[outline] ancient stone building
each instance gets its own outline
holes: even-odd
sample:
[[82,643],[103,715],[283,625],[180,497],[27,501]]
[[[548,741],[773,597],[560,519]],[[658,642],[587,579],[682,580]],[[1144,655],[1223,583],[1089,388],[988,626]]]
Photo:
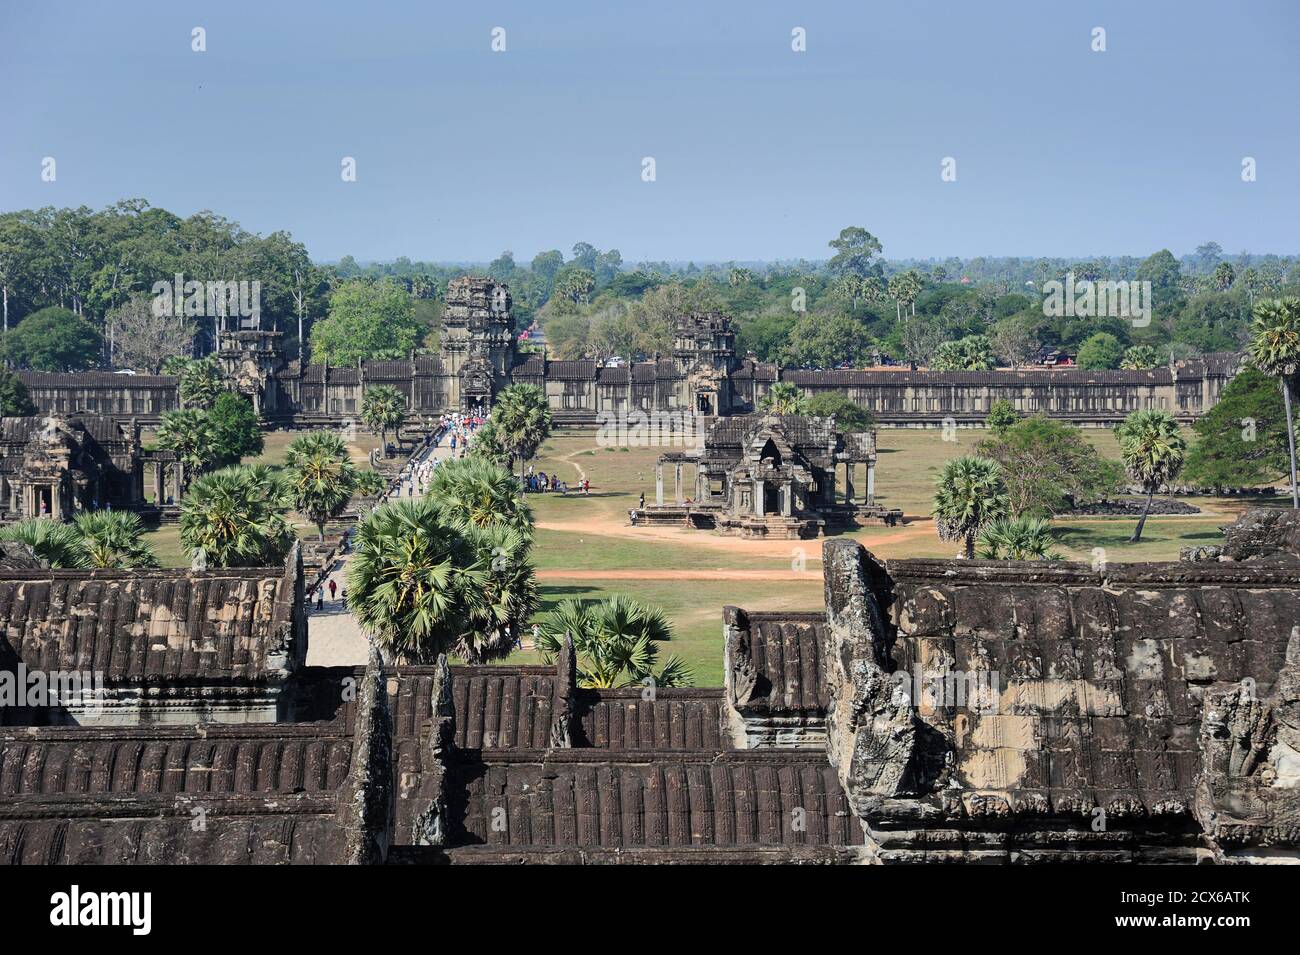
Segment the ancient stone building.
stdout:
[[[788,539],[811,538],[833,529],[843,529],[862,519],[887,519],[892,512],[874,505],[875,432],[845,433],[835,430],[833,418],[753,414],[711,419],[702,436],[701,447],[663,453],[656,464],[655,503],[640,510],[637,516],[649,524],[678,524],[746,537]],[[664,503],[664,465],[673,467],[674,491],[672,503]],[[686,467],[694,470],[694,488],[689,493],[682,478]],[[855,485],[855,473],[865,470],[865,484]],[[861,498],[855,496],[856,486],[864,489]]]
[[[346,368],[317,363],[304,367],[283,357],[279,331],[240,327],[218,329],[216,355],[231,387],[248,395],[268,423],[287,426],[342,425],[358,416],[364,391],[379,384],[395,387],[406,396],[413,425],[449,410],[489,406],[493,395],[512,382],[529,382],[545,392],[557,423],[589,426],[619,416],[668,412],[708,417],[752,413],[777,381],[791,382],[809,394],[840,391],[873,412],[880,424],[910,426],[979,425],[995,400],[1006,399],[1025,414],[1042,413],[1083,424],[1110,425],[1137,409],[1164,409],[1189,422],[1209,411],[1239,366],[1240,355],[1216,354],[1147,371],[1087,371],[1076,369],[969,372],[938,372],[889,369],[824,371],[785,369],[737,354],[730,320],[720,313],[693,313],[678,318],[672,354],[611,368],[590,360],[551,360],[543,354],[518,352],[508,287],[488,278],[466,277],[453,280],[446,289],[439,355],[367,361]],[[176,405],[175,378],[92,373],[20,374],[41,412],[109,414],[150,424]]]
[[[0,564],[0,612],[25,624],[0,628],[5,670],[98,662],[123,684],[133,677],[194,701],[278,672],[284,706],[277,722],[48,726],[15,709],[0,731],[0,863],[792,863],[1057,862],[1276,863],[1300,859],[1300,562],[1297,512],[1250,512],[1206,560],[1123,565],[877,559],[850,539],[824,545],[826,609],[815,613],[723,611],[724,688],[582,690],[571,646],[548,666],[403,667],[287,668],[300,645],[277,657],[241,631],[173,626],[172,608],[201,605],[216,576],[173,573],[169,596],[137,599],[121,588],[96,591],[98,571],[36,582]],[[123,623],[116,639],[82,642],[87,614],[57,615],[52,608],[85,606]]]
[[144,503],[142,459],[138,426],[108,415],[86,414],[65,416],[53,413],[41,416],[0,418],[0,521],[48,516],[57,520],[69,519],[84,510],[106,507],[126,509],[138,507]]

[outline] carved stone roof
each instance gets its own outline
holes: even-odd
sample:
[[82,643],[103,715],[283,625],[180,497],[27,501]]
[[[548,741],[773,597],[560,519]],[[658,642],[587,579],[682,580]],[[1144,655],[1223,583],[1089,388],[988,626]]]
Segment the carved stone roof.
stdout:
[[262,684],[282,681],[305,653],[304,641],[295,631],[296,549],[286,567],[193,572],[178,570],[69,570],[5,569],[0,576],[0,653],[13,654],[32,671],[100,671],[107,684]]

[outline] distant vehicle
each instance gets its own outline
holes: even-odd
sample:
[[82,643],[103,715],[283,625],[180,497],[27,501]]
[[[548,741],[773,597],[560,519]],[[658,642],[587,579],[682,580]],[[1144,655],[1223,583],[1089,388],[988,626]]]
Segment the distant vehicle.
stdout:
[[625,367],[627,363],[626,359],[618,356],[613,356],[605,360],[604,367],[615,368]]
[[125,375],[129,375],[133,376],[138,373],[132,369],[123,369],[119,369],[115,371],[115,374]]

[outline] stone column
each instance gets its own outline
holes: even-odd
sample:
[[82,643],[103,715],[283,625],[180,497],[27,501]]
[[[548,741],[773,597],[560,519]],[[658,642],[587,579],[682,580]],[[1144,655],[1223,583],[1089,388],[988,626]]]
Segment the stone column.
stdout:
[[788,518],[792,516],[793,486],[788,483],[782,485],[780,492],[780,499],[781,515]]
[[51,483],[50,488],[51,501],[50,508],[50,515],[55,521],[62,520],[62,504],[60,483],[58,481]]
[[765,517],[764,485],[761,480],[755,480],[753,485],[754,505],[754,515],[760,518]]
[[875,491],[874,484],[874,465],[868,463],[867,468],[867,494],[866,503],[869,505],[874,505],[874,495]]
[[656,490],[656,504],[662,507],[664,498],[663,491],[663,467],[662,462],[658,462],[655,468]]
[[854,464],[851,462],[845,462],[845,504],[850,505],[854,505]]
[[681,462],[675,463],[675,500],[677,505],[684,505],[684,498],[682,485],[683,481],[683,466]]
[[155,503],[160,506],[165,502],[164,489],[164,473],[162,461],[155,461],[153,464],[154,474],[155,496]]

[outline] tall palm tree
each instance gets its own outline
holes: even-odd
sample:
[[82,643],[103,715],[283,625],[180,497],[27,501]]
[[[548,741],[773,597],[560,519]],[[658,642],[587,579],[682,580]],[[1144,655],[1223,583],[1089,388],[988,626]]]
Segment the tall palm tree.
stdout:
[[31,518],[0,528],[0,540],[17,542],[29,548],[36,559],[47,562],[54,569],[87,567],[87,557],[82,545],[82,539],[73,526],[47,518]]
[[460,528],[475,555],[472,568],[480,582],[463,600],[464,616],[455,644],[456,654],[469,663],[481,663],[508,654],[515,646],[521,633],[540,602],[534,571],[529,556],[532,541],[531,532],[502,523],[480,527],[472,523]]
[[1050,533],[1050,523],[1046,519],[1023,517],[995,520],[984,527],[978,538],[977,556],[982,559],[1003,560],[1058,560],[1061,555],[1053,549],[1054,542]]
[[218,567],[267,566],[282,560],[292,544],[293,536],[285,515],[292,505],[292,498],[282,479],[267,466],[234,466],[208,474],[196,481],[181,506],[180,537],[188,556]]
[[518,460],[521,482],[524,475],[525,465],[550,434],[552,421],[549,405],[541,389],[533,385],[520,383],[509,386],[498,395],[490,414],[494,440],[509,451],[512,461]]
[[939,477],[934,504],[934,514],[940,540],[964,540],[966,559],[974,559],[975,539],[986,525],[1009,514],[1010,504],[999,463],[991,459],[975,456],[964,456],[947,461]]
[[1155,491],[1175,478],[1183,466],[1186,449],[1186,443],[1173,416],[1165,410],[1141,410],[1130,413],[1116,429],[1122,459],[1128,475],[1146,491],[1146,501],[1142,515],[1129,542],[1136,543],[1140,540]]
[[146,568],[159,566],[158,558],[143,538],[144,527],[139,515],[126,511],[100,511],[83,511],[75,517],[72,527],[79,538],[86,565],[95,568]]
[[453,526],[472,525],[479,528],[506,526],[531,534],[533,526],[531,509],[522,498],[518,482],[509,471],[485,457],[472,455],[462,459],[448,460],[434,470],[429,489],[429,498],[442,521]]
[[658,687],[692,686],[692,673],[678,657],[672,656],[655,672],[660,643],[671,640],[673,630],[662,611],[639,603],[622,594],[600,601],[564,600],[545,617],[538,629],[538,648],[549,662],[560,652],[565,636],[571,637],[578,660],[578,684],[585,688],[614,688],[641,684],[650,679]]
[[296,510],[317,526],[320,542],[324,540],[325,524],[342,514],[351,499],[356,481],[356,469],[347,457],[338,455],[332,447],[319,446],[304,452],[300,451],[293,456],[293,463],[286,471]]
[[210,416],[205,408],[198,407],[186,407],[164,413],[156,433],[156,439],[159,447],[173,452],[184,468],[184,483],[187,488],[194,476],[200,474],[212,466],[215,450],[216,438]]
[[301,463],[320,451],[340,460],[345,460],[349,458],[347,445],[339,435],[326,431],[313,431],[295,437],[286,450],[286,466],[290,468],[298,467]]
[[360,524],[348,575],[348,603],[366,631],[389,656],[401,662],[429,663],[445,652],[478,663],[508,654],[537,603],[536,585],[528,558],[529,537],[516,529],[502,526],[482,529],[469,525],[462,530],[442,522],[431,498],[402,500],[379,506]]
[[387,455],[387,447],[386,436],[388,431],[398,429],[405,415],[407,402],[401,392],[392,386],[381,385],[365,390],[362,401],[361,418],[372,431],[376,431],[380,434],[383,453]]
[[1255,319],[1247,352],[1250,362],[1267,375],[1278,378],[1284,399],[1287,423],[1291,489],[1293,508],[1300,508],[1300,495],[1297,491],[1297,459],[1292,397],[1300,364],[1300,298],[1289,297],[1282,299],[1260,300],[1254,307]]
[[786,382],[777,382],[763,395],[759,402],[759,407],[775,415],[797,415],[805,412],[807,400],[805,395],[796,385]]

